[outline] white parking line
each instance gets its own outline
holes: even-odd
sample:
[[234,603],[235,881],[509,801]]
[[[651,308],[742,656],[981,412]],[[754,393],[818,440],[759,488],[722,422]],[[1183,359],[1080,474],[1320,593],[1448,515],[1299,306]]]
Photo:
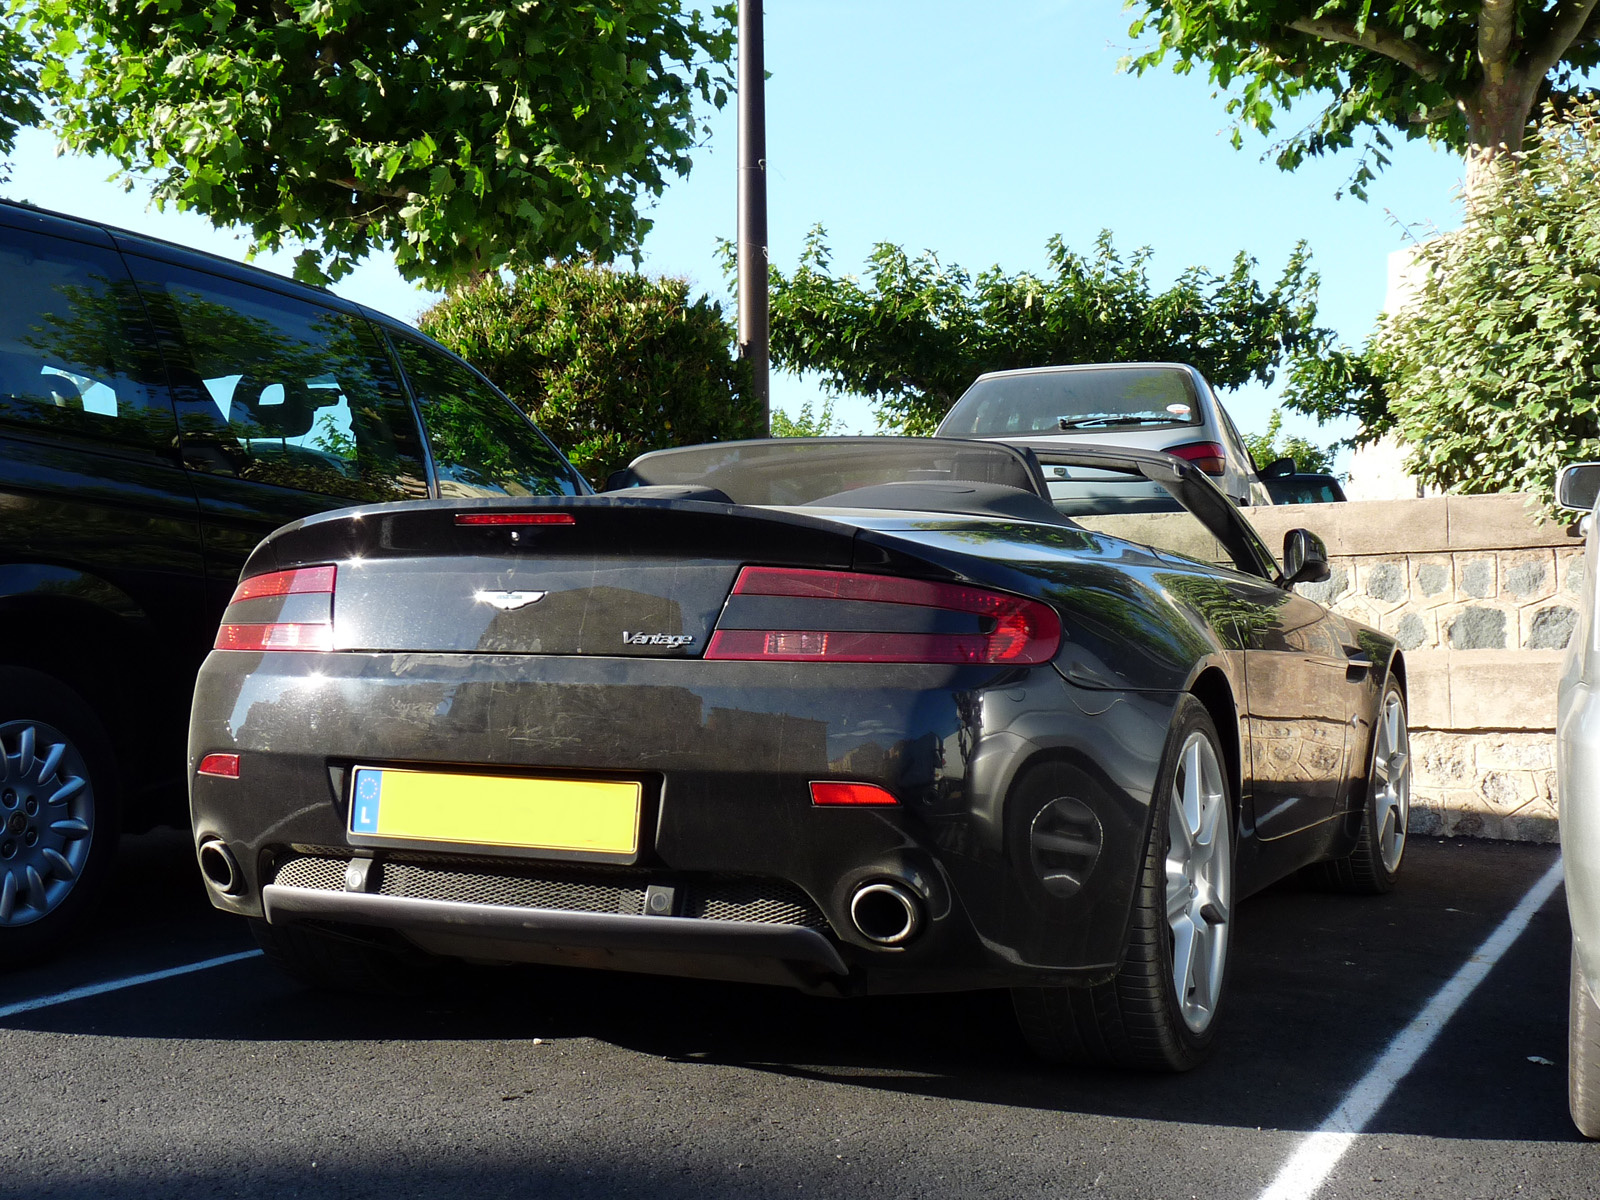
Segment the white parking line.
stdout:
[[1305,1138],[1258,1200],[1309,1200],[1404,1078],[1441,1032],[1453,1015],[1514,943],[1562,880],[1562,864],[1560,856],[1515,908],[1389,1046],[1366,1075],[1350,1089],[1320,1128]]
[[0,1007],[0,1020],[23,1013],[197,972],[261,956],[260,949],[231,954],[163,970],[85,986],[54,994]]

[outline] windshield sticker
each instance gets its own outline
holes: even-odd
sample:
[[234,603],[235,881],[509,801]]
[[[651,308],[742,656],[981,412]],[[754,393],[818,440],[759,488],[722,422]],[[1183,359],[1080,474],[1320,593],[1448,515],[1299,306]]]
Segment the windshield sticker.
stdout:
[[1178,417],[1185,418],[1189,416],[1191,412],[1190,406],[1179,403],[1174,403],[1166,406],[1166,411]]

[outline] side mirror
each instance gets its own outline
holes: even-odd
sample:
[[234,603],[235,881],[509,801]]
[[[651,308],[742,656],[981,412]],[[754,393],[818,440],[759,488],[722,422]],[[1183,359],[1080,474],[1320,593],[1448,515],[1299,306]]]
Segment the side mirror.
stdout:
[[1585,513],[1591,512],[1600,493],[1600,463],[1588,462],[1567,465],[1559,471],[1556,480],[1556,503],[1560,508]]
[[1259,470],[1257,475],[1262,479],[1280,479],[1296,474],[1296,465],[1293,459],[1288,457],[1283,457],[1269,463],[1266,467]]
[[1310,583],[1326,581],[1331,575],[1325,544],[1318,536],[1307,529],[1290,529],[1285,535],[1283,552],[1284,586],[1291,586],[1298,583]]
[[600,492],[610,492],[623,490],[639,486],[639,481],[630,466],[611,472],[607,478]]

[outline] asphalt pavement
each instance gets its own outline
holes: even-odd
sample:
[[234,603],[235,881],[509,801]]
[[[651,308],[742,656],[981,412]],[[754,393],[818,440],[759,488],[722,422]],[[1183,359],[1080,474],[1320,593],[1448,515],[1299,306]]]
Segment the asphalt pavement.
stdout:
[[[252,949],[245,929],[207,906],[182,832],[128,838],[106,915],[92,935],[50,964],[1,974],[0,1197],[563,1197],[967,1196],[1260,1197],[1330,1115],[1557,860],[1553,847],[1414,840],[1398,890],[1386,898],[1342,897],[1282,885],[1239,906],[1222,1047],[1206,1066],[1177,1078],[1046,1067],[1027,1056],[1002,993],[831,1001],[765,988],[541,968],[461,968],[420,998],[356,998],[312,993],[279,976],[258,957],[18,1012],[16,1006]],[[1565,1112],[1565,1039],[1568,926],[1557,888],[1411,1067],[1384,1083],[1383,1102],[1312,1194],[1318,1197],[1586,1197],[1600,1195],[1600,1145],[1579,1140]]]

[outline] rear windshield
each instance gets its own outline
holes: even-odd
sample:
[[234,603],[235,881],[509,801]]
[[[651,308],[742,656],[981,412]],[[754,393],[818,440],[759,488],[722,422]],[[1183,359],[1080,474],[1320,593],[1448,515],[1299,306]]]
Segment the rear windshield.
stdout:
[[1191,378],[1186,371],[1157,367],[1129,367],[1046,372],[999,376],[977,381],[952,408],[939,427],[939,436],[1001,437],[1042,433],[1085,432],[1200,425],[1201,415]]
[[862,438],[783,438],[767,441],[718,443],[652,452],[636,460],[626,472],[626,485],[688,485],[716,489],[738,504],[787,506],[813,503],[859,489],[900,482],[966,482],[999,484],[1041,496],[1045,494],[1032,453],[1009,446],[985,446],[939,439],[866,437]]

